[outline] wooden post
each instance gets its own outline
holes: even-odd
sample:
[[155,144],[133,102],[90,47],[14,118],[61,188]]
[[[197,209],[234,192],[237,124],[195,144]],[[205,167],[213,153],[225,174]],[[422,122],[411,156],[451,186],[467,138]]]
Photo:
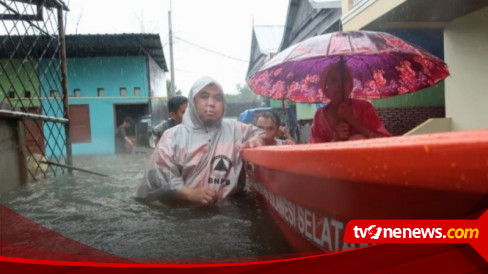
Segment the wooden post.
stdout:
[[[66,140],[67,164],[72,167],[72,147],[70,133],[70,127],[69,106],[67,84],[67,64],[66,55],[65,36],[63,20],[63,11],[62,7],[57,7],[58,15],[58,25],[60,48],[61,77],[61,81],[63,98],[64,113],[64,117],[69,122],[64,124]],[[70,167],[67,172],[72,175],[73,171]]]

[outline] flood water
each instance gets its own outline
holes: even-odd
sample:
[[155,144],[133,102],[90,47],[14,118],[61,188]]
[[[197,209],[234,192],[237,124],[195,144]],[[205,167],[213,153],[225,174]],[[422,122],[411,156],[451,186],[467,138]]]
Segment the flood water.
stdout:
[[75,171],[71,178],[67,175],[56,178],[45,179],[0,195],[1,203],[25,217],[45,227],[81,243],[118,256],[129,258],[158,258],[179,259],[202,258],[227,258],[287,254],[293,252],[278,228],[255,193],[251,192],[224,200],[208,207],[171,206],[163,204],[143,204],[134,199],[133,195],[150,157],[148,153],[129,155],[74,156],[74,166],[111,175],[107,178]]

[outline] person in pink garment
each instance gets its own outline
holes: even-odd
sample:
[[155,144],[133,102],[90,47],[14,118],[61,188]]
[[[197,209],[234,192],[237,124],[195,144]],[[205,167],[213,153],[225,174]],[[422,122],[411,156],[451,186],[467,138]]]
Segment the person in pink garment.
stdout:
[[[341,141],[367,139],[389,136],[392,136],[386,129],[373,106],[368,101],[349,98],[353,88],[353,78],[348,66],[341,67],[339,62],[328,67],[324,72],[322,76],[321,83],[323,93],[330,101],[316,112],[314,118],[311,129],[309,143],[317,143]],[[344,75],[344,80],[342,80],[342,75]]]

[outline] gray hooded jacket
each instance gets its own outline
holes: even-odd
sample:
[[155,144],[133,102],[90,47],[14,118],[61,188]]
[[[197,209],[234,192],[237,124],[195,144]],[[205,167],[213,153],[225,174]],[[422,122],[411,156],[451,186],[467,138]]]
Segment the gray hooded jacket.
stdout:
[[[165,131],[152,156],[150,166],[136,192],[136,197],[151,200],[159,199],[178,191],[184,186],[194,188],[209,186],[217,190],[220,200],[242,189],[244,185],[239,185],[239,176],[243,165],[241,157],[241,145],[252,137],[263,132],[256,127],[238,122],[234,120],[222,119],[210,127],[206,127],[200,120],[194,103],[195,95],[209,84],[215,84],[223,95],[222,87],[214,79],[207,77],[202,77],[192,86],[189,96],[188,108],[184,115],[182,124],[176,126]],[[224,100],[224,113],[227,106]]]

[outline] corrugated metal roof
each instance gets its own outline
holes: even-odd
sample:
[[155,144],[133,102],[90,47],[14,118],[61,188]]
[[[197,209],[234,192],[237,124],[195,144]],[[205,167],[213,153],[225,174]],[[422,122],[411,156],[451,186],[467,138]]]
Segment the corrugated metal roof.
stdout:
[[276,26],[271,25],[267,26],[254,26],[254,30],[259,48],[262,53],[276,53],[278,50],[283,36],[284,26]]
[[290,0],[288,10],[283,38],[280,47],[280,51],[285,49],[291,45],[313,36],[325,33],[329,30],[334,31],[335,24],[340,24],[341,9],[340,6],[340,0]]
[[[67,57],[92,57],[115,56],[144,56],[147,54],[151,56],[161,69],[168,71],[159,34],[85,34],[81,35],[66,35],[66,47]],[[0,58],[23,58],[27,56],[48,58],[57,54],[58,50],[57,45],[57,36],[0,36],[1,45],[0,50]],[[19,43],[23,46],[18,47]]]
[[85,57],[108,56],[139,56],[145,53],[149,54],[154,60],[164,71],[168,71],[159,34],[85,34],[83,35],[66,35],[66,49],[68,57]]
[[251,51],[247,74],[246,75],[246,79],[250,79],[248,78],[263,65],[263,63],[270,59],[273,54],[277,53],[281,42],[284,29],[284,26],[279,26],[270,25],[266,26],[253,26],[253,38],[251,44]]

